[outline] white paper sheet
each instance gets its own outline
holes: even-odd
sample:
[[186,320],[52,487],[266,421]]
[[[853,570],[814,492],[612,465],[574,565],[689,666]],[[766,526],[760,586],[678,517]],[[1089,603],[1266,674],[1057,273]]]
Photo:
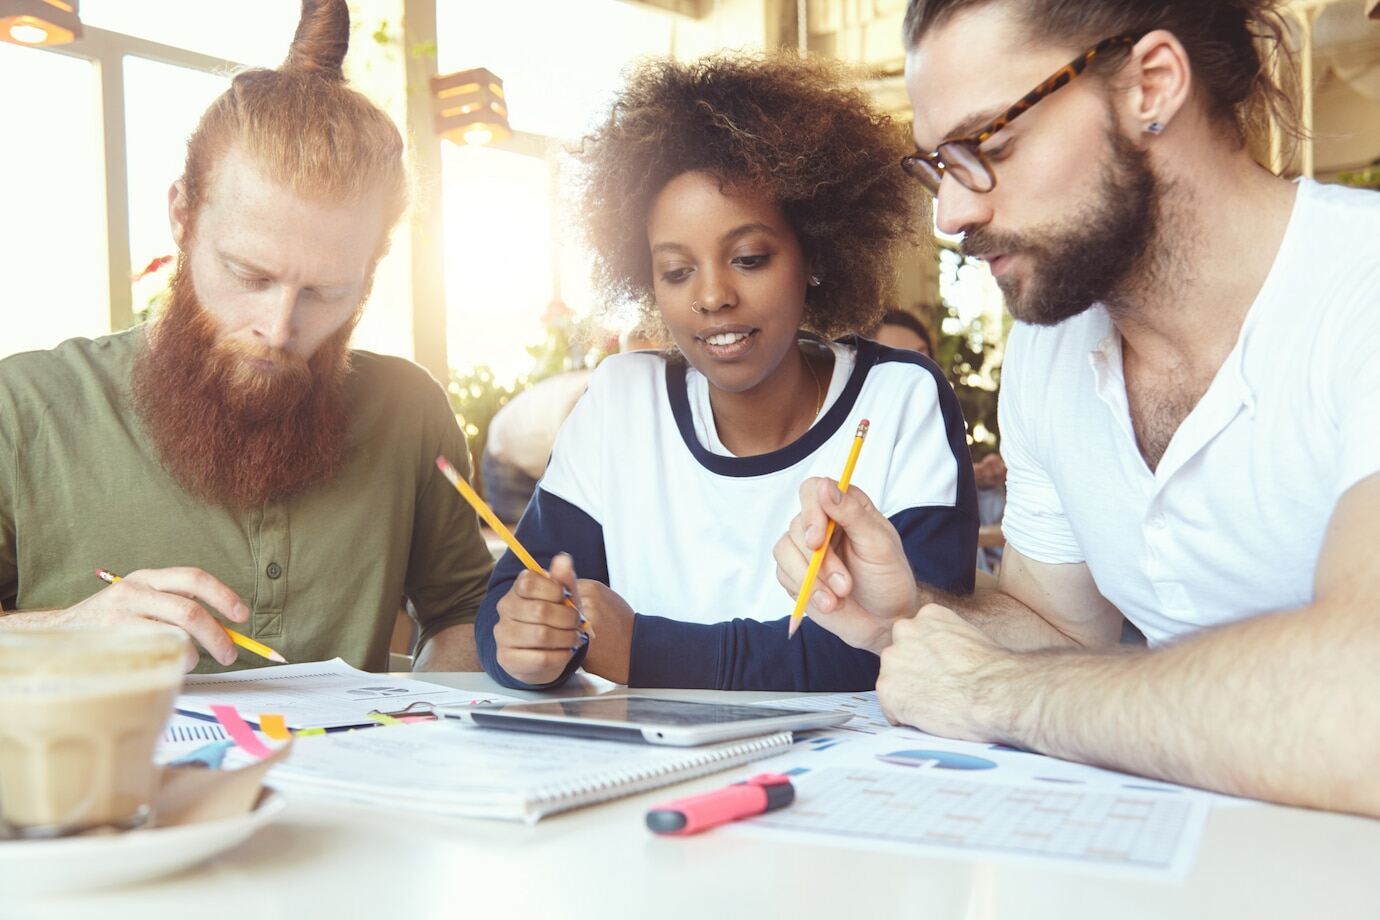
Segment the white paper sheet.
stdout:
[[926,744],[918,747],[935,746],[960,752],[975,753],[993,759],[1002,770],[999,774],[973,774],[977,777],[998,778],[1004,782],[1015,779],[1047,782],[1106,783],[1131,789],[1144,788],[1150,791],[1180,789],[1210,797],[1213,807],[1240,807],[1259,804],[1253,800],[1176,785],[1029,752],[997,744],[974,744],[935,736],[908,726],[891,726],[882,714],[875,691],[832,694],[818,694],[771,701],[759,705],[815,711],[835,709],[846,709],[855,713],[854,718],[838,728],[797,734],[797,751],[807,746],[821,752],[846,742],[882,734],[898,739],[926,740]]
[[851,712],[853,717],[835,730],[873,734],[893,728],[881,710],[875,691],[850,693],[818,694],[764,702],[757,705],[815,711],[842,710]]
[[[1202,791],[996,745],[945,739],[907,728],[863,724],[862,734],[841,729],[804,733],[790,752],[765,761],[761,767],[793,775],[798,795],[793,806],[738,825],[735,832],[781,834],[842,844],[887,848],[977,851],[1008,859],[1058,859],[1098,872],[1184,876],[1192,864],[1206,815],[1218,797]],[[774,706],[819,709],[854,707],[865,713],[875,702],[875,694],[838,694],[776,701]]]
[[338,658],[330,661],[284,665],[213,675],[190,675],[175,706],[183,714],[209,715],[212,704],[232,705],[256,728],[259,713],[282,713],[289,728],[336,727],[375,724],[368,715],[375,711],[391,714],[427,714],[434,705],[460,705],[515,701],[515,697],[494,693],[476,694],[418,680],[356,670]]
[[865,841],[943,851],[958,850],[1072,861],[1090,867],[1184,876],[1191,864],[1209,805],[1202,796],[1106,791],[1085,787],[1071,791],[1031,783],[1010,785],[976,782],[946,770],[897,767],[890,771],[880,764],[875,768],[827,767],[796,777],[797,801],[792,807],[757,818],[750,825],[817,839],[821,834],[840,840]]

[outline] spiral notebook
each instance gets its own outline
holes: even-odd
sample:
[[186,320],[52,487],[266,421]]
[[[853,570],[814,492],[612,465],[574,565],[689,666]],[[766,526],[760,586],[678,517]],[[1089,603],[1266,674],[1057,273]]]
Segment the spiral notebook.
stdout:
[[290,792],[325,795],[394,808],[444,815],[535,822],[546,815],[645,791],[725,769],[785,751],[793,743],[790,731],[697,748],[676,748],[479,728],[448,722],[433,722],[298,739],[290,758],[269,773],[268,784]]

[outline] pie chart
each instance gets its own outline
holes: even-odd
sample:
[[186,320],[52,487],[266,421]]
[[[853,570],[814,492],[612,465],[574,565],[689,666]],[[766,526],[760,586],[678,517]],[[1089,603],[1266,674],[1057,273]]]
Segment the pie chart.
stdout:
[[997,764],[991,760],[966,754],[947,751],[925,750],[902,750],[877,755],[877,759],[883,762],[905,766],[922,767],[951,770],[985,770],[997,768]]

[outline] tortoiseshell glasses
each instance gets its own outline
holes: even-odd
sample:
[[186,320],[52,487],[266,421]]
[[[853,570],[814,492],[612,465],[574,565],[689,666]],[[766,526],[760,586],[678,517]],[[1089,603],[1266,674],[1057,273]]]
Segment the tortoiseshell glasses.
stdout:
[[996,177],[980,145],[1025,112],[1084,72],[1094,59],[1114,49],[1131,46],[1139,39],[1131,35],[1121,35],[1103,40],[1057,71],[995,119],[972,134],[943,141],[934,152],[928,153],[922,150],[901,159],[901,167],[907,174],[920,181],[931,194],[937,194],[944,175],[949,174],[966,188],[979,193],[989,192],[996,186]]

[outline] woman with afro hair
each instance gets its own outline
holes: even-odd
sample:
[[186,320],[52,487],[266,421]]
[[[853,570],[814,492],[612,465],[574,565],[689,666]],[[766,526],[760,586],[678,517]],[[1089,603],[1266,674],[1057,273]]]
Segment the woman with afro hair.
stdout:
[[808,619],[789,642],[785,623],[793,602],[776,581],[773,547],[799,509],[798,490],[809,476],[839,476],[861,419],[871,426],[852,481],[893,522],[918,580],[957,594],[972,591],[977,525],[973,480],[959,405],[937,366],[915,353],[888,349],[850,333],[876,324],[893,274],[892,257],[911,237],[920,208],[898,163],[907,150],[902,132],[832,65],[789,57],[734,54],[684,64],[658,59],[639,66],[578,155],[584,168],[582,215],[595,254],[597,285],[611,301],[634,300],[666,328],[673,350],[615,355],[600,365],[557,439],[549,466],[518,527],[518,536],[551,576],[528,573],[509,552],[497,565],[475,627],[485,671],[508,688],[538,689],[560,685],[578,668],[630,686],[814,691],[871,689],[878,673],[878,656],[852,647]]

